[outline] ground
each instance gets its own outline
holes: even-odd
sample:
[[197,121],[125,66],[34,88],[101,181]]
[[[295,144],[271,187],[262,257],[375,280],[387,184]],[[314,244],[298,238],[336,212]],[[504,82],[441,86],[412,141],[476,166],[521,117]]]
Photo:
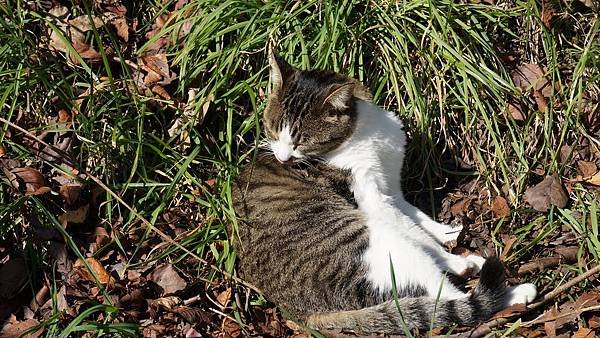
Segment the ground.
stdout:
[[[497,315],[493,321],[476,328],[459,327],[431,330],[430,335],[594,337],[600,326],[598,212],[600,197],[600,7],[594,0],[469,0],[353,1],[169,0],[7,1],[0,3],[0,178],[0,337],[60,337],[83,336],[307,336],[303,328],[291,322],[237,273],[227,226],[237,224],[228,189],[239,168],[252,159],[260,139],[260,119],[268,86],[267,45],[275,46],[288,61],[301,68],[326,68],[353,76],[372,89],[375,102],[400,115],[409,138],[403,184],[408,199],[441,221],[466,227],[462,235],[449,249],[457,253],[497,254],[506,264],[509,283],[534,282],[541,294],[532,307],[514,307]],[[425,332],[406,332],[417,337]]]

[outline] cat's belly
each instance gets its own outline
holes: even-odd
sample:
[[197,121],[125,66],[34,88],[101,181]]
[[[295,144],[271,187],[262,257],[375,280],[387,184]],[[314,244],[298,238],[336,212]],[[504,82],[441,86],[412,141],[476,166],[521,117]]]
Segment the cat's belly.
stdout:
[[394,217],[381,209],[378,214],[371,213],[366,219],[369,237],[369,245],[362,258],[368,268],[367,279],[380,293],[389,293],[393,286],[392,282],[395,277],[397,290],[403,290],[424,287],[431,284],[433,279],[440,279],[441,271],[434,258],[429,252],[428,245],[429,238],[422,238],[422,230],[415,224],[402,217]]

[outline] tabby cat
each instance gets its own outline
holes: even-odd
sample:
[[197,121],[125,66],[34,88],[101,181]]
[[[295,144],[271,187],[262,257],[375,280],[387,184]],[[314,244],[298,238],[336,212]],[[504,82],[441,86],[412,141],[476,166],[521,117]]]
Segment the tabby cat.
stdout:
[[[396,116],[371,103],[368,90],[355,80],[333,72],[297,70],[275,54],[270,57],[272,86],[263,123],[271,152],[260,154],[255,162],[245,168],[234,186],[234,206],[240,221],[234,242],[244,277],[262,290],[269,299],[312,328],[332,330],[349,330],[359,333],[400,333],[404,328],[426,328],[430,326],[467,325],[488,319],[494,312],[512,304],[530,302],[536,297],[536,288],[532,283],[505,288],[503,266],[495,256],[486,259],[475,255],[464,257],[447,253],[441,244],[456,239],[461,229],[438,223],[404,200],[400,185],[400,174],[405,144],[405,135]],[[446,273],[464,276],[478,272],[482,273],[479,283],[471,293],[462,292],[447,278]],[[395,303],[393,293],[394,277],[400,303]]]

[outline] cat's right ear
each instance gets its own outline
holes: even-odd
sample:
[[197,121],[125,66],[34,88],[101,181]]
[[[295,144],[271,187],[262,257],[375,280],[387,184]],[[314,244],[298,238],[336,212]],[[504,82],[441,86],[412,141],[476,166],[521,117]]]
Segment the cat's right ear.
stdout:
[[272,49],[270,52],[270,71],[271,89],[271,93],[276,93],[281,91],[285,83],[291,76],[294,72],[294,68],[289,64],[282,58]]

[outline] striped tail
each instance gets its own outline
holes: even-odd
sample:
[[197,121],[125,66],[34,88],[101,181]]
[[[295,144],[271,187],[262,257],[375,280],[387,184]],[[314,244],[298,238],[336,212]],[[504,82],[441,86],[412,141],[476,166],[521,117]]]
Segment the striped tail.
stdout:
[[433,321],[433,327],[451,326],[455,324],[464,325],[471,325],[488,319],[496,312],[503,308],[505,291],[503,265],[497,257],[490,257],[485,262],[481,270],[479,283],[470,296],[464,298],[452,300],[440,300],[424,297],[398,299],[399,309],[394,299],[374,306],[357,310],[318,314],[311,315],[307,319],[307,325],[318,330],[352,331],[361,334],[377,333],[394,334],[403,333],[405,327],[409,329],[415,328],[428,329]]

